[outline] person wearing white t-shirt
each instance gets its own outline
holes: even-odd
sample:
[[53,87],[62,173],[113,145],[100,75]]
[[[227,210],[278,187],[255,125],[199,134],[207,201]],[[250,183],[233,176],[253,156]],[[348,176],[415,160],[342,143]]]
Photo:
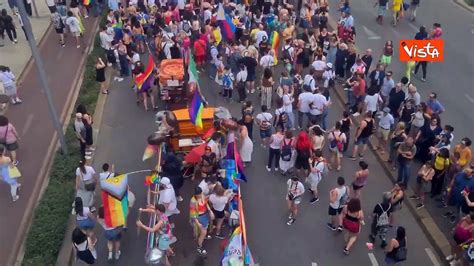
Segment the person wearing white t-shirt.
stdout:
[[311,68],[309,74],[306,74],[303,80],[303,88],[307,88],[309,87],[311,92],[314,92],[316,88],[316,80],[314,79],[314,75],[315,71],[314,68]]
[[165,214],[169,217],[175,214],[179,214],[180,212],[177,208],[177,201],[176,197],[175,192],[168,177],[163,177],[160,181],[160,187],[159,198],[158,203],[164,205],[166,209]]
[[209,202],[211,209],[214,214],[216,221],[216,232],[215,237],[219,239],[225,239],[221,234],[221,230],[226,214],[225,208],[227,204],[233,196],[232,190],[226,190],[220,185],[216,185],[214,193],[209,196]]
[[383,112],[380,117],[379,121],[378,134],[378,146],[375,148],[379,150],[379,151],[382,155],[384,153],[384,149],[388,146],[388,142],[391,129],[394,124],[394,118],[390,112],[390,108],[389,107],[385,107],[384,109],[383,107]]
[[326,168],[326,163],[324,158],[323,158],[321,149],[317,149],[317,150],[313,152],[313,156],[310,161],[310,172],[308,176],[308,182],[310,186],[310,188],[309,188],[313,195],[313,197],[310,201],[311,205],[319,201],[318,190],[318,186],[321,180],[322,180],[323,174]]
[[113,164],[110,168],[109,164],[105,163],[104,163],[102,167],[103,173],[102,171],[99,175],[99,180],[102,181],[115,176],[115,167]]
[[80,48],[80,41],[81,31],[80,24],[79,20],[75,17],[72,11],[68,11],[67,14],[67,18],[65,22],[66,25],[68,25],[70,31],[73,36],[75,37],[76,41],[77,48]]
[[92,189],[94,183],[96,182],[95,177],[96,173],[93,167],[85,164],[85,161],[80,161],[75,173],[76,175],[76,196],[81,198],[84,205],[90,207],[94,205],[94,191],[90,189]]
[[299,180],[297,176],[293,177],[287,181],[287,193],[286,198],[288,206],[289,212],[289,219],[287,223],[287,225],[291,225],[295,222],[298,211],[298,207],[301,202],[302,198],[302,196],[304,193],[304,186]]
[[311,118],[310,115],[310,104],[312,101],[313,95],[310,91],[306,90],[298,95],[298,126],[300,129],[303,128],[303,124],[304,116],[307,116],[308,120],[307,126],[308,125]]
[[374,91],[369,91],[369,92],[364,99],[364,109],[365,109],[364,113],[367,112],[371,112],[374,116],[376,112],[377,112],[379,104],[383,103],[383,101],[379,94],[380,93],[378,93]]
[[259,30],[256,34],[256,40],[255,45],[256,47],[260,47],[260,43],[264,40],[268,40],[268,35],[266,31],[264,30],[263,25],[264,24],[259,24]]
[[282,98],[284,111],[285,111],[288,116],[290,125],[290,128],[294,128],[295,126],[294,116],[293,111],[293,104],[294,100],[292,94],[290,94],[289,89],[287,86],[284,86],[284,93]]
[[328,102],[325,96],[321,94],[320,90],[318,89],[316,94],[313,94],[312,100],[310,106],[311,124],[314,125],[321,125],[322,119],[322,115],[324,110],[328,104]]
[[275,61],[272,50],[268,52],[263,56],[261,58],[259,62],[259,65],[264,68],[270,68],[274,66],[275,65]]
[[273,117],[271,113],[267,111],[269,110],[268,109],[266,105],[262,105],[261,108],[262,112],[257,115],[256,117],[256,121],[259,126],[260,132],[260,136],[262,140],[262,147],[266,147],[266,143],[267,144],[272,132],[272,121]]

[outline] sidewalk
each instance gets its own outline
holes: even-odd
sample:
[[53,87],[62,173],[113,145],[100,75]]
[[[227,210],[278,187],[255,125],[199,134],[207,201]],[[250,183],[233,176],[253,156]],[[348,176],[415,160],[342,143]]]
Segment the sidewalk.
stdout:
[[[41,89],[36,67],[34,66],[26,69],[22,83],[18,85],[23,101],[21,105],[10,106],[6,115],[15,127],[20,136],[18,156],[20,163],[18,167],[22,173],[20,180],[22,187],[20,194],[20,200],[14,203],[11,200],[8,186],[2,183],[0,187],[0,208],[4,214],[0,218],[0,239],[7,240],[0,243],[0,265],[14,265],[20,252],[22,244],[40,193],[47,183],[46,177],[49,170],[51,159],[57,143],[57,137],[48,111],[46,99]],[[44,61],[45,70],[48,75],[54,102],[62,123],[69,117],[77,92],[86,55],[82,49],[75,49],[74,40],[70,37],[66,38],[66,47],[62,48],[57,41],[56,34],[52,31],[48,31],[39,49]],[[6,43],[5,47],[0,48],[1,56],[0,64],[18,63],[10,66],[18,77],[27,62],[30,52],[28,46],[16,46],[12,48],[12,43]],[[84,38],[85,43],[90,44],[93,36],[98,27],[98,19],[90,18],[85,21],[86,32]],[[20,27],[18,37],[19,45],[27,45]],[[32,25],[49,23],[47,16],[39,19],[38,24],[32,17]],[[40,7],[44,5],[44,1],[38,1],[37,3],[40,14],[45,14]],[[7,54],[4,49],[15,49]],[[42,32],[47,29],[44,25]],[[36,31],[41,31],[38,27]]]
[[[0,48],[0,65],[4,65],[9,66],[12,71],[18,79],[27,65],[31,57],[31,51],[22,29],[16,16],[13,16],[6,0],[0,0],[0,9],[6,9],[9,15],[13,17],[16,27],[18,43],[16,44],[11,43],[5,32],[5,39],[3,42],[4,46]],[[42,39],[46,34],[50,23],[50,13],[46,5],[45,1],[36,1],[37,8],[39,17],[36,16],[33,8],[33,15],[30,19],[36,42],[39,44]]]

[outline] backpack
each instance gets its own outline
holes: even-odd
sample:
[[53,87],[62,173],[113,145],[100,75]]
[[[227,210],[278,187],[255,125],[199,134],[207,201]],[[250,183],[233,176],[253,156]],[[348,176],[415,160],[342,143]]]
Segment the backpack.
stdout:
[[281,158],[283,161],[287,161],[287,162],[291,160],[292,154],[292,148],[291,143],[292,145],[292,140],[289,141],[289,143],[286,143],[283,139],[283,145],[281,149]]
[[281,111],[279,115],[279,119],[280,123],[286,124],[288,121],[288,115],[285,111]]
[[344,143],[340,140],[340,138],[343,133],[344,132],[340,132],[339,136],[337,138],[334,133],[333,131],[332,133],[334,138],[330,143],[330,148],[333,149],[337,148],[339,152],[343,152],[344,147]]
[[246,108],[243,113],[243,119],[245,123],[251,123],[252,121],[252,110],[250,108]]
[[349,201],[349,197],[348,190],[349,190],[347,186],[345,186],[346,189],[344,193],[341,198],[340,197],[339,204],[340,208],[346,205],[347,205],[348,201]]
[[306,91],[311,91],[311,85],[314,81],[314,78],[312,78],[309,83],[310,84],[305,84],[303,85],[303,89]]
[[232,80],[230,74],[224,74],[222,79],[223,85],[226,88],[230,89],[232,86]]
[[191,33],[191,26],[189,22],[187,21],[183,21],[182,28],[184,32],[188,35]]
[[207,61],[213,61],[212,54],[213,49],[217,50],[217,48],[213,45],[209,47],[207,55]]
[[383,211],[381,215],[377,218],[377,227],[384,227],[389,225],[389,221],[388,210],[390,210],[391,206],[390,204],[386,211],[385,209],[384,211],[383,207],[379,204],[378,204],[382,211]]
[[399,247],[395,254],[394,258],[396,262],[405,261],[407,258],[407,253],[406,242],[403,246],[399,246]]
[[283,47],[281,58],[281,60],[289,60],[291,63],[292,59],[289,51],[291,47],[290,45],[288,48]]
[[161,41],[159,48],[160,46],[160,49],[158,53],[158,57],[160,61],[163,60],[167,59],[166,53],[164,51],[166,47],[169,44],[166,42],[163,44]]

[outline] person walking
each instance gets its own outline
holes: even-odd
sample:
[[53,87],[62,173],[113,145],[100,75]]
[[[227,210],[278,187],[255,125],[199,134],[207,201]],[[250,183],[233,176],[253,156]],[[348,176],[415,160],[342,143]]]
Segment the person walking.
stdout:
[[379,150],[380,154],[384,154],[388,146],[388,142],[390,134],[391,129],[393,126],[395,121],[393,117],[390,113],[390,108],[388,107],[384,107],[381,115],[379,119],[378,134],[378,144],[375,149],[375,150]]
[[273,83],[274,85],[272,70],[269,68],[265,68],[264,72],[263,70],[262,84],[260,94],[261,92],[260,104],[265,106],[266,104],[267,108],[271,108],[272,104],[272,103]]
[[172,185],[171,184],[171,180],[167,177],[163,177],[160,179],[159,188],[159,196],[158,203],[164,205],[166,209],[165,213],[169,218],[175,214],[179,214],[180,212],[177,207],[177,199],[176,194]]
[[383,24],[383,20],[385,16],[386,12],[387,8],[388,10],[387,4],[388,6],[388,0],[379,0],[374,4],[374,8],[378,6],[378,14],[376,18],[377,23],[381,25]]
[[[111,227],[107,226],[105,222],[105,218],[104,207],[100,206],[98,210],[98,217],[97,221],[102,227],[104,231],[104,236],[107,241],[108,258],[107,256],[108,261],[112,261],[114,259],[119,261],[121,253],[120,247],[121,245],[120,241],[122,236],[123,226]],[[137,227],[139,222],[137,221]],[[160,219],[161,222],[161,216]]]
[[81,40],[80,40],[82,32],[81,27],[81,23],[79,19],[74,15],[72,11],[68,11],[67,14],[67,18],[65,22],[65,23],[69,28],[69,30],[73,37],[75,37],[76,41],[76,48],[80,48],[81,42]]
[[253,145],[253,143],[249,135],[247,127],[241,123],[239,130],[240,130],[240,140],[241,140],[239,153],[240,151],[241,158],[244,164],[251,163],[252,159]]
[[311,120],[310,109],[310,104],[312,101],[313,95],[310,88],[307,86],[303,86],[303,92],[301,92],[298,96],[297,106],[298,112],[298,128],[300,129],[305,128],[304,125],[303,121],[305,116],[308,118],[308,122],[307,122],[306,126],[308,126]]
[[236,74],[236,78],[235,80],[236,84],[236,88],[239,95],[239,101],[240,103],[244,103],[246,101],[247,97],[246,83],[248,74],[247,70],[244,64],[240,64],[238,73]]
[[273,118],[272,113],[268,112],[268,108],[266,105],[262,105],[261,108],[261,113],[256,116],[256,122],[259,127],[260,133],[260,137],[262,142],[261,145],[264,149],[266,146],[269,142],[268,141],[271,136],[272,132],[272,122]]
[[460,220],[454,228],[453,233],[454,244],[452,244],[451,249],[451,254],[446,257],[446,259],[452,266],[459,265],[462,259],[460,258],[461,256],[462,248],[465,244],[469,243],[474,236],[474,214],[471,213],[467,215],[460,219]]
[[56,11],[51,14],[51,22],[57,34],[59,35],[60,41],[59,41],[62,47],[65,47],[64,30],[65,26],[60,14]]
[[330,165],[328,167],[330,170],[335,169],[340,172],[341,166],[341,159],[343,156],[343,152],[344,146],[347,142],[346,136],[344,132],[342,132],[341,126],[342,126],[341,122],[337,120],[334,130],[331,131],[328,136],[329,146],[330,150],[332,153]]
[[420,169],[418,171],[417,179],[416,181],[417,185],[415,191],[415,195],[408,197],[411,199],[415,200],[419,200],[419,202],[416,206],[417,210],[424,207],[425,194],[429,192],[430,184],[435,174],[435,170],[433,167],[433,162],[431,161],[427,161],[426,163],[422,165]]
[[75,173],[76,175],[75,187],[76,191],[76,197],[80,197],[82,201],[84,206],[90,208],[94,206],[94,201],[96,182],[96,172],[92,166],[86,165],[85,161],[80,161]]
[[386,191],[383,195],[382,202],[375,205],[372,214],[371,233],[369,236],[369,240],[370,240],[372,244],[375,244],[377,235],[381,241],[380,247],[383,248],[387,247],[386,237],[390,223],[390,219],[392,210],[391,197],[391,193]]
[[16,202],[19,198],[18,192],[21,186],[21,185],[17,180],[18,176],[16,177],[10,175],[12,167],[16,167],[12,164],[12,159],[11,161],[10,157],[5,156],[5,152],[4,147],[0,146],[0,171],[1,179],[2,181],[10,186],[10,191],[12,198],[13,202]]
[[292,178],[287,181],[287,192],[286,199],[288,207],[289,213],[287,224],[287,225],[291,225],[295,222],[297,214],[298,214],[298,207],[301,202],[302,198],[302,196],[304,193],[304,185],[300,182],[298,177],[297,176],[293,176]]
[[343,226],[346,231],[345,236],[345,245],[343,250],[344,254],[349,255],[350,251],[352,247],[355,243],[357,239],[361,229],[361,225],[365,225],[364,218],[364,214],[362,210],[361,205],[360,199],[356,198],[351,198],[347,204],[342,211],[342,222]]
[[281,143],[279,167],[282,174],[285,175],[293,168],[295,160],[296,155],[295,146],[296,141],[294,140],[292,131],[288,130],[286,130],[284,136],[285,134],[284,138]]
[[414,157],[417,151],[417,147],[414,145],[414,141],[412,137],[407,137],[404,142],[400,144],[397,150],[397,161],[399,166],[398,171],[398,177],[397,182],[402,182],[406,188],[407,187],[409,179],[411,172],[411,165]]
[[[17,38],[16,26],[15,25],[12,17],[9,15],[8,14],[6,9],[2,9],[0,15],[0,20],[3,25],[3,28],[6,32],[10,40],[13,44],[17,44],[18,43]],[[3,35],[3,30],[2,33]]]
[[101,92],[104,94],[108,94],[109,92],[109,91],[106,87],[106,82],[105,71],[106,65],[103,61],[101,57],[98,57],[96,61],[96,66],[95,64],[96,72],[96,81],[99,83]]
[[403,0],[393,0],[391,9],[393,13],[392,24],[392,26],[396,27],[403,14]]
[[12,163],[12,165],[17,166],[19,162],[17,159],[17,156],[16,151],[17,151],[19,147],[18,142],[20,139],[15,127],[9,122],[8,118],[2,115],[0,115],[0,144],[3,145],[4,149],[5,150],[9,152],[11,157]]
[[82,230],[76,226],[72,233],[72,242],[74,247],[76,251],[76,257],[87,265],[93,265],[97,258],[97,253],[95,249],[95,245],[98,239],[93,240]]
[[297,171],[299,171],[303,168],[303,176],[307,176],[308,175],[309,167],[309,158],[311,157],[312,149],[312,144],[306,131],[301,131],[298,135],[296,139],[295,147],[296,149],[296,155],[295,167]]
[[2,82],[5,90],[5,94],[10,97],[12,104],[18,104],[22,103],[22,101],[19,97],[17,92],[16,79],[15,75],[12,72],[9,67],[1,65],[0,66],[0,82]]
[[328,214],[330,217],[330,222],[327,223],[328,228],[333,231],[338,231],[342,232],[343,231],[341,214],[344,206],[346,205],[349,197],[349,188],[345,185],[345,181],[344,177],[337,177],[337,187],[331,190],[329,199],[330,201],[329,205]]
[[309,162],[310,168],[309,174],[307,178],[307,182],[309,185],[309,190],[313,196],[309,203],[313,204],[319,201],[319,193],[318,188],[319,184],[323,177],[323,175],[326,171],[326,163],[321,150],[319,149],[313,152],[312,157]]
[[284,137],[283,133],[283,129],[281,127],[277,127],[275,133],[270,136],[269,141],[269,153],[268,162],[266,167],[267,171],[271,171],[272,162],[275,161],[274,166],[275,166],[273,170],[278,171],[280,166],[279,165],[282,144]]
[[[369,142],[369,137],[373,134],[374,124],[374,120],[372,117],[372,113],[368,112],[365,115],[365,117],[361,122],[357,130],[356,131],[354,141],[354,145],[352,155],[352,156],[348,158],[354,161],[356,160],[356,156],[358,153],[360,160],[363,160],[363,155],[367,148],[368,140]],[[360,151],[359,150],[359,146],[362,145],[362,147]]]
[[391,239],[388,243],[387,247],[385,249],[385,263],[388,265],[394,265],[402,261],[405,261],[407,257],[407,251],[406,244],[407,246],[406,232],[404,227],[400,226],[397,229],[396,233],[396,237]]
[[404,142],[407,137],[406,131],[405,124],[404,122],[398,122],[394,130],[390,136],[389,151],[389,157],[387,162],[392,166],[391,168],[394,172],[397,168],[397,161],[398,163],[397,157],[397,153],[399,145]]
[[345,153],[349,147],[350,135],[351,128],[353,124],[352,120],[350,117],[350,112],[346,111],[344,111],[343,114],[343,118],[340,120],[339,121],[341,125],[340,127],[340,131],[344,134],[346,138],[346,142],[344,144],[343,149],[343,153]]
[[212,238],[208,234],[208,230],[210,222],[213,218],[214,215],[208,203],[207,198],[203,195],[203,191],[200,187],[196,187],[194,191],[194,195],[191,199],[189,209],[190,217],[190,221],[193,226],[194,231],[194,235],[197,240],[197,251],[199,254],[204,256],[207,255],[207,251],[203,247],[204,239],[208,239]]
[[360,169],[359,170],[355,172],[354,181],[352,182],[352,186],[353,190],[352,191],[351,198],[355,198],[360,199],[361,197],[361,191],[363,187],[367,185],[368,176],[369,176],[368,164],[364,161],[360,161],[359,164]]
[[294,102],[293,93],[288,86],[283,86],[283,97],[282,97],[284,112],[287,114],[288,118],[288,123],[291,129],[294,129],[296,125],[293,110],[293,104]]

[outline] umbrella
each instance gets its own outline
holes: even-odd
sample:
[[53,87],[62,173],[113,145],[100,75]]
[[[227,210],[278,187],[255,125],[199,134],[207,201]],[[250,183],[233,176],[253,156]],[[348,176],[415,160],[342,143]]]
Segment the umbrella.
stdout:
[[205,151],[205,147],[207,146],[207,143],[205,143],[193,148],[184,158],[185,162],[186,162],[190,164],[197,164],[200,160],[201,156],[203,155]]

